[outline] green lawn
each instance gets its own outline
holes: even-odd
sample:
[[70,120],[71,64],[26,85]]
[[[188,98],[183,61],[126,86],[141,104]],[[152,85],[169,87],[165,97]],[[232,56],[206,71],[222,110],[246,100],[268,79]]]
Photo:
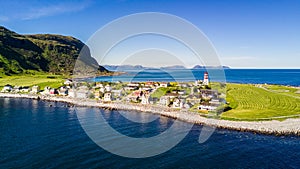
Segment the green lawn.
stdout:
[[[293,117],[300,114],[300,94],[287,94],[290,92],[284,91],[284,93],[281,87],[279,91],[274,90],[276,87],[275,85],[273,88],[268,85],[269,87],[268,89],[263,86],[261,87],[257,87],[253,85],[241,84],[227,84],[227,101],[232,109],[226,112],[222,113],[221,117],[224,119],[243,120],[256,120],[277,119],[284,119],[288,117]],[[292,92],[294,89],[289,87],[285,87],[285,90],[291,89]],[[286,115],[287,117],[281,117]],[[270,87],[272,90],[269,90]],[[299,95],[299,97],[296,96]]]
[[264,85],[261,87],[265,87],[264,88],[274,92],[283,94],[288,95],[299,97],[300,97],[300,94],[298,93],[296,93],[300,90],[295,88],[285,86],[277,85]]
[[[59,75],[13,75],[15,76],[5,76],[0,78],[0,89],[3,88],[4,85],[9,84],[13,86],[28,86],[39,85],[41,89],[44,89],[45,86],[49,86],[55,88],[59,87],[59,86],[63,85],[64,79],[64,77]],[[48,77],[50,76],[50,78]]]
[[151,97],[155,98],[153,97],[159,98],[164,95],[169,91],[170,91],[170,87],[166,88],[165,87],[161,87],[157,89],[156,90],[155,92],[151,94]]

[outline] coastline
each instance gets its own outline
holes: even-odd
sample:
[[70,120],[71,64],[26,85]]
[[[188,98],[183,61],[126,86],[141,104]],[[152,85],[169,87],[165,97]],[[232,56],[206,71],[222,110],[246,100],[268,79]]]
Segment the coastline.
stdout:
[[146,105],[127,103],[126,104],[122,103],[115,102],[109,103],[100,103],[95,100],[85,99],[78,99],[65,97],[49,96],[45,96],[33,94],[20,94],[4,93],[0,93],[0,98],[22,98],[42,100],[48,101],[61,102],[67,103],[79,106],[89,107],[93,107],[105,109],[109,109],[124,110],[130,111],[130,110],[150,113],[157,114],[171,118],[177,119],[183,121],[196,124],[203,125],[224,129],[234,130],[244,132],[251,132],[263,134],[282,136],[283,135],[293,135],[300,136],[300,118],[293,118],[282,121],[270,120],[272,121],[232,121],[228,120],[207,118],[202,116],[194,112],[186,111],[180,111],[156,105]]

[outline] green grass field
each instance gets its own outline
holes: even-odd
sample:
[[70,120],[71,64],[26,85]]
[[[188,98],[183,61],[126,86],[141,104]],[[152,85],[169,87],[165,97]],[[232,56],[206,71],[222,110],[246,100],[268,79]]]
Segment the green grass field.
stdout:
[[295,93],[297,89],[289,87],[272,85],[263,85],[259,87],[253,85],[243,84],[227,84],[227,101],[232,109],[228,111],[221,114],[222,119],[243,120],[256,120],[279,119],[279,120],[284,119],[291,117],[297,117],[300,113],[300,94]]
[[63,85],[64,79],[64,77],[59,75],[54,75],[42,74],[40,75],[23,75],[5,76],[0,78],[0,89],[2,89],[4,85],[9,84],[13,86],[30,86],[39,85],[41,89],[44,89],[45,86],[49,86],[55,88],[59,87],[59,86]]

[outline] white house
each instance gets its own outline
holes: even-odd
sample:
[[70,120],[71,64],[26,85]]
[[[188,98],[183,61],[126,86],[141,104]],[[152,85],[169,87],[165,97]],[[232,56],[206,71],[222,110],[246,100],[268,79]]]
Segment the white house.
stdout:
[[50,90],[51,88],[47,86],[45,87],[43,92],[40,93],[43,95],[49,95],[50,94]]
[[167,106],[170,104],[170,97],[168,96],[164,96],[160,97],[160,99],[159,104]]
[[160,87],[169,87],[170,85],[170,83],[168,82],[161,82],[160,85]]
[[28,93],[30,91],[30,87],[29,86],[26,86],[22,87],[20,91],[23,92]]
[[110,92],[112,90],[111,86],[107,84],[105,87],[106,92]]
[[194,84],[194,86],[198,87],[201,86],[202,86],[203,82],[202,80],[196,80]]
[[208,102],[211,104],[218,105],[220,105],[220,100],[218,99],[212,99]]
[[2,90],[2,92],[11,92],[13,88],[12,87],[12,86],[7,84],[7,85],[4,86]]
[[181,90],[177,92],[179,93],[178,94],[182,95],[186,94],[185,90]]
[[68,88],[66,87],[62,87],[64,86],[60,87],[58,91],[59,95],[64,96],[68,95]]
[[172,107],[175,108],[180,108],[181,107],[181,103],[180,99],[176,98],[173,100],[173,103]]
[[103,100],[104,102],[108,102],[112,101],[112,93],[110,92],[108,92],[104,94]]
[[121,90],[114,90],[110,91],[112,92],[114,96],[119,97],[120,97],[124,94],[121,93],[123,93],[123,89],[119,89]]
[[105,93],[105,89],[106,88],[102,87],[98,90],[102,93]]
[[184,104],[183,107],[187,109],[190,109],[193,105],[190,103],[188,102]]
[[149,104],[149,95],[147,94],[143,94],[141,98],[141,104]]
[[19,86],[14,86],[12,91],[17,93],[20,92],[21,87]]
[[102,83],[96,83],[96,88],[100,88],[104,87]]
[[73,89],[69,89],[68,92],[68,96],[74,98],[76,97],[76,91]]
[[67,79],[64,83],[64,85],[65,85],[69,86],[73,84],[73,81],[71,79]]
[[217,105],[211,104],[207,104],[203,105],[200,105],[198,108],[198,109],[203,110],[205,110],[212,111],[217,109]]
[[40,87],[36,85],[32,87],[31,91],[32,93],[36,93],[40,92]]

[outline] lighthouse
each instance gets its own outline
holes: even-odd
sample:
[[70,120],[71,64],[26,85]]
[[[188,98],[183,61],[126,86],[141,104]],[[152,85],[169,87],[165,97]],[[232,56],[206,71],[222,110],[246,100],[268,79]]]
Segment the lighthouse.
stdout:
[[206,72],[204,73],[204,77],[203,84],[205,85],[209,85],[209,77],[208,72]]

